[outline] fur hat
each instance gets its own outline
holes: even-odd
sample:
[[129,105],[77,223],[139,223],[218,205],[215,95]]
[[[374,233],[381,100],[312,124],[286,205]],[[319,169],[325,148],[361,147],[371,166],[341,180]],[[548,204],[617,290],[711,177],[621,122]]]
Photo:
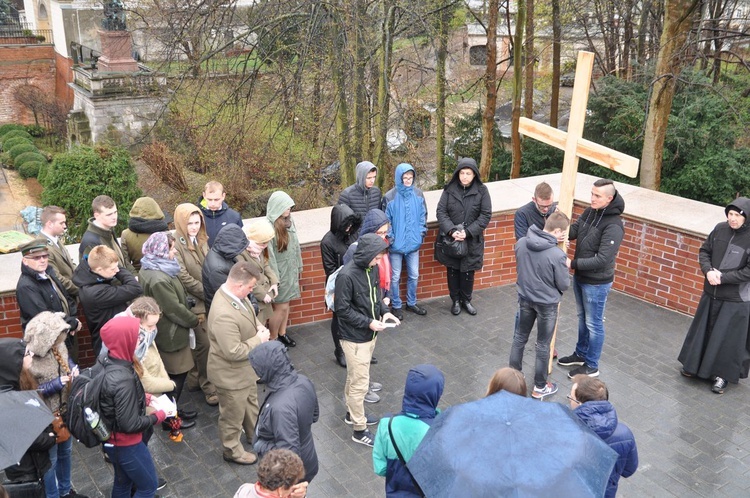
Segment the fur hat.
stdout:
[[65,320],[65,314],[61,312],[54,312],[44,311],[33,317],[28,323],[24,332],[24,340],[28,345],[30,351],[39,356],[44,356],[49,352],[53,345],[63,343],[71,326]]
[[266,243],[270,241],[274,238],[275,234],[274,228],[268,220],[264,219],[260,219],[251,223],[250,225],[243,227],[243,229],[248,239],[257,243]]

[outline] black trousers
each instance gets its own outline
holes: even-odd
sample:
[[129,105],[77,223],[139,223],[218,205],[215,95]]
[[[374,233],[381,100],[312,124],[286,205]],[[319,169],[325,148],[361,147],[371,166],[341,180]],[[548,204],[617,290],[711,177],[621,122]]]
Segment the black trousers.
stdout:
[[332,338],[335,348],[335,353],[338,354],[340,353],[343,354],[343,351],[341,345],[339,331],[339,323],[335,312],[332,314],[331,329],[331,334]]
[[175,389],[168,393],[164,393],[170,398],[174,398],[176,403],[178,402],[185,382],[189,372],[187,372],[180,374],[168,374],[169,378],[175,382]]
[[459,301],[470,302],[472,298],[475,271],[461,272],[460,270],[448,267],[447,270],[447,279],[450,296],[452,301]]

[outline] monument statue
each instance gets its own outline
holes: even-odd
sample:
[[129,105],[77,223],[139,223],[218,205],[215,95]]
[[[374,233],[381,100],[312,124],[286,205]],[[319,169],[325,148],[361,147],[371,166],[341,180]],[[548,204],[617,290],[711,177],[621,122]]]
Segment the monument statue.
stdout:
[[102,29],[109,31],[126,31],[126,21],[123,3],[121,0],[108,0],[103,2],[104,8],[104,16],[102,20]]

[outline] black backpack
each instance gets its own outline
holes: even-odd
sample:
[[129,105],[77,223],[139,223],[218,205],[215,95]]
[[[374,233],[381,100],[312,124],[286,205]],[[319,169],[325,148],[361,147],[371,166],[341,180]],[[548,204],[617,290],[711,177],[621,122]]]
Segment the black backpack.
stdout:
[[[87,407],[100,414],[99,400],[105,374],[105,367],[98,361],[94,366],[81,370],[79,374],[73,381],[71,385],[71,391],[69,396],[65,422],[72,436],[87,447],[92,448],[102,444],[86,421],[84,411]],[[104,419],[100,419],[100,423],[104,423]]]

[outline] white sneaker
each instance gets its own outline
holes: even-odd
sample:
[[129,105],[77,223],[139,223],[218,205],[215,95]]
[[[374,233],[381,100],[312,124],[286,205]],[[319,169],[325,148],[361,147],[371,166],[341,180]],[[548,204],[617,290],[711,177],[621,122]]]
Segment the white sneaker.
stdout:
[[535,386],[532,392],[532,397],[535,399],[542,399],[547,396],[554,394],[558,391],[558,386],[554,383],[548,382],[544,388],[539,388]]

